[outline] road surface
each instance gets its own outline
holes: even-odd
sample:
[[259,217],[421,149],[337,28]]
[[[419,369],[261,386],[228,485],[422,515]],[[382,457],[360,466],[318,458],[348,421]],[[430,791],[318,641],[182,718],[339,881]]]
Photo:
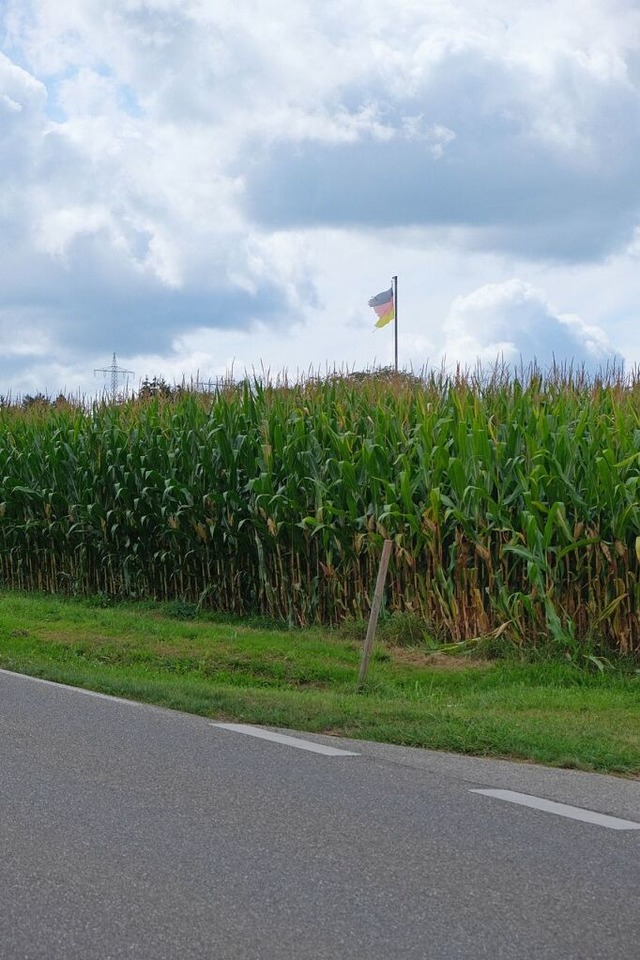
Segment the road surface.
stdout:
[[640,955],[640,785],[637,781],[285,731],[269,740],[270,731],[214,724],[206,719],[105,697],[0,671],[0,960],[188,960],[193,957],[220,960],[480,960],[637,960]]

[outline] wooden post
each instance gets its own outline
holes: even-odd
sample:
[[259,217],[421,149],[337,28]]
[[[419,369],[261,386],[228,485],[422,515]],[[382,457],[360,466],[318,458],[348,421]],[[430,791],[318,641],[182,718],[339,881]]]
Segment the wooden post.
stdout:
[[383,549],[378,572],[374,596],[364,645],[358,682],[358,690],[363,686],[366,676],[373,646],[379,613],[382,602],[385,582],[392,545],[392,540],[384,540]]

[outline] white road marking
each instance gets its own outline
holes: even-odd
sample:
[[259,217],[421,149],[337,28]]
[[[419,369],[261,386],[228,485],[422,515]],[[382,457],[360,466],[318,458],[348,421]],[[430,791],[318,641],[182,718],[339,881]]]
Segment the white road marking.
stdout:
[[508,790],[494,789],[472,789],[471,792],[497,798],[505,801],[522,805],[557,815],[601,826],[615,830],[640,830],[640,822],[635,822],[606,815],[596,812]]
[[358,753],[344,750],[270,731],[252,725],[214,722],[210,725],[234,732],[272,741],[292,747],[329,756],[359,756]]
[[46,680],[42,678],[32,676],[6,670],[0,668],[0,674],[58,688],[68,690],[85,695],[132,706],[143,707],[148,705],[140,702],[102,693],[84,688],[67,684]]

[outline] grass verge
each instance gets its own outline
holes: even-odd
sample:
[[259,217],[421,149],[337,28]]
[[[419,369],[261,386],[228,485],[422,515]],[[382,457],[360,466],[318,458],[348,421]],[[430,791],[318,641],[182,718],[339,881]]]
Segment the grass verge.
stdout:
[[316,629],[297,631],[211,618],[192,618],[188,609],[135,603],[103,608],[94,603],[40,595],[0,592],[0,667],[82,687],[210,717],[472,754],[513,758],[573,768],[640,776],[640,677],[636,670],[597,670],[567,662],[476,661],[437,654],[417,645],[408,648],[386,641],[377,645],[365,690],[356,692],[361,647],[358,639],[340,632]]

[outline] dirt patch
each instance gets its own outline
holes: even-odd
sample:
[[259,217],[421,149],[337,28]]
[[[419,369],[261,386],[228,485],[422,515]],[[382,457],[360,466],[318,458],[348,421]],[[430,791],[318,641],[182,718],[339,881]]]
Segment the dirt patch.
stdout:
[[437,653],[402,647],[387,647],[386,651],[393,662],[404,665],[426,667],[446,671],[454,671],[474,669],[486,669],[491,665],[486,661],[474,660],[466,657]]

